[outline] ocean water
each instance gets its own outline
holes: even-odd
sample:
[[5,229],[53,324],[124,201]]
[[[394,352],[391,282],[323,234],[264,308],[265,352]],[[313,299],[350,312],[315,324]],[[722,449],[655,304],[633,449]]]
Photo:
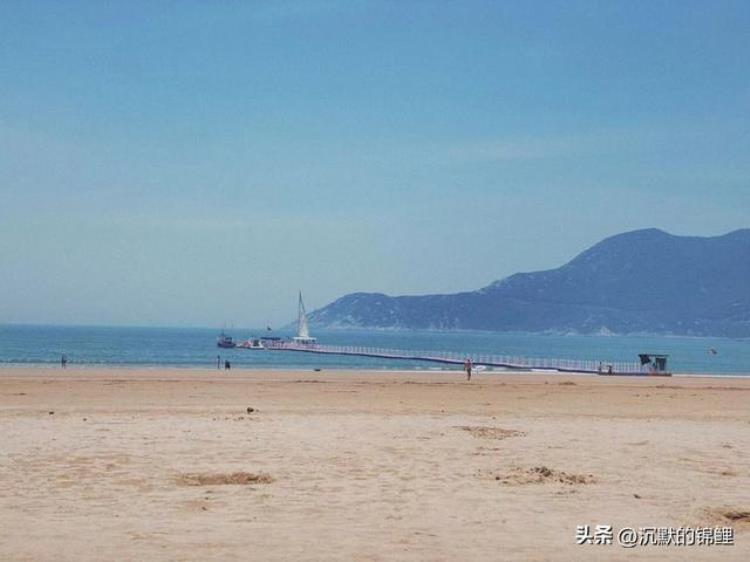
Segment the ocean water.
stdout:
[[[58,366],[63,352],[71,365],[215,367],[218,355],[240,368],[365,369],[434,370],[457,368],[431,363],[359,357],[321,355],[303,353],[216,348],[218,330],[199,328],[157,328],[0,325],[0,364]],[[405,331],[322,330],[315,333],[320,344],[365,346],[420,351],[452,351],[464,354],[493,354],[543,358],[580,359],[609,362],[637,360],[637,353],[669,353],[669,367],[674,373],[750,374],[750,340],[742,339],[646,336],[587,336],[510,333]],[[229,332],[238,342],[252,336],[272,335],[262,330],[237,329]],[[275,336],[291,337],[291,333],[273,332]]]

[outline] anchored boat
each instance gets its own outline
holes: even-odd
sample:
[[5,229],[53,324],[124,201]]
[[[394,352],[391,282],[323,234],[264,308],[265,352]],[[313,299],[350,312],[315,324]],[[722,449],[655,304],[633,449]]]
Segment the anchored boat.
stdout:
[[238,348],[256,350],[260,350],[265,349],[263,342],[260,338],[251,338],[236,345]]
[[297,336],[292,338],[293,342],[297,344],[303,344],[307,345],[316,343],[316,338],[311,336],[310,337],[307,318],[301,291],[299,292],[298,313],[298,325]]
[[227,335],[222,331],[220,335],[217,339],[217,347],[222,348],[236,348],[236,343],[234,342],[232,337]]

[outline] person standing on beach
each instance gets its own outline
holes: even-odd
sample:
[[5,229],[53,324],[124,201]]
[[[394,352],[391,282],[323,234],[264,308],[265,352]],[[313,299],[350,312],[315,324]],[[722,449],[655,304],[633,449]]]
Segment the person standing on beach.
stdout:
[[467,357],[464,364],[464,370],[466,371],[467,377],[467,381],[471,381],[472,369],[472,363],[471,358]]
[[62,354],[61,359],[61,366],[64,370],[66,368],[67,362],[67,358],[65,354]]

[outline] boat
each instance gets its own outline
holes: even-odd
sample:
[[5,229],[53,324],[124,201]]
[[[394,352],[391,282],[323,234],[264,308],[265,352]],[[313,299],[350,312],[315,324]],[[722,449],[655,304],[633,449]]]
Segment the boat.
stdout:
[[217,339],[217,347],[222,348],[236,348],[236,343],[234,342],[232,337],[227,335],[223,331]]
[[308,345],[313,344],[317,341],[315,337],[310,336],[307,318],[301,291],[299,292],[298,311],[298,324],[297,335],[291,339],[296,344]]
[[237,348],[256,350],[260,350],[265,349],[265,347],[262,340],[258,338],[251,338],[236,345]]

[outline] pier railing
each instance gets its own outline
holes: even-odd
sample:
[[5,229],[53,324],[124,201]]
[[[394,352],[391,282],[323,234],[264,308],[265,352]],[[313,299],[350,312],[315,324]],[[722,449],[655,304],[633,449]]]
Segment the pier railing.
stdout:
[[266,348],[270,350],[307,352],[311,353],[422,361],[461,365],[469,357],[474,365],[530,370],[552,370],[565,372],[608,373],[637,373],[642,369],[639,362],[606,361],[526,357],[511,355],[502,355],[471,352],[461,352],[426,350],[404,350],[363,346],[348,346],[326,345],[314,343],[306,344],[286,341],[266,342]]

